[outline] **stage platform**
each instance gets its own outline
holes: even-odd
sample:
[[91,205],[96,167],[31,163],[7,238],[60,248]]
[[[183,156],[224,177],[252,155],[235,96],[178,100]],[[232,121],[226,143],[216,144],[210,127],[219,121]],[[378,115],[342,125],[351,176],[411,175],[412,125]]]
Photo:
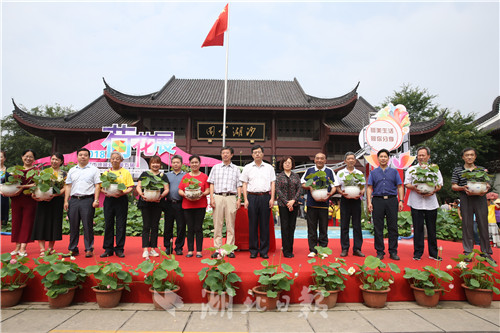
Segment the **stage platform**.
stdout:
[[[303,288],[310,284],[312,270],[307,258],[308,250],[307,239],[296,239],[294,245],[294,258],[280,258],[281,239],[276,239],[276,251],[269,254],[269,261],[276,263],[282,262],[292,266],[294,271],[299,273],[290,292],[285,293],[291,303],[299,303],[303,301]],[[203,303],[201,284],[197,274],[205,265],[201,263],[201,259],[193,257],[176,256],[185,276],[177,282],[181,286],[180,295],[184,303]],[[238,284],[239,289],[233,303],[242,303],[252,298],[247,291],[257,284],[257,277],[252,273],[256,269],[260,269],[262,258],[250,259],[248,251],[237,251],[235,259],[228,259],[236,267],[236,272],[244,282]],[[405,267],[416,268],[428,265],[435,266],[437,262],[428,258],[427,251],[419,262],[412,259],[413,249],[413,240],[399,240],[399,253],[401,261],[391,261],[387,253],[385,261],[396,263],[404,272]],[[134,281],[129,292],[124,291],[121,301],[133,303],[151,303],[151,295],[148,290],[148,286],[143,283],[144,275],[134,276]],[[122,262],[136,267],[142,260],[141,237],[127,237],[125,249],[125,258],[112,257],[106,258],[113,262]],[[403,277],[403,272],[395,277],[395,281],[388,296],[388,301],[410,301],[414,300],[409,284]],[[346,289],[339,295],[338,302],[342,303],[353,302],[362,302],[362,296],[359,287],[359,282],[355,276],[350,276],[346,282]],[[450,259],[463,252],[461,242],[438,241],[438,245],[443,247],[443,261],[439,263],[442,270],[448,265],[456,266],[456,262]],[[23,301],[40,302],[47,301],[39,276],[35,274],[35,278],[30,280],[23,297]],[[75,262],[82,267],[95,264],[101,259],[103,236],[96,236],[94,258],[85,258],[83,253],[76,257]],[[95,294],[90,288],[95,284],[89,277],[82,289],[78,289],[75,298],[75,302],[95,302]],[[461,282],[455,269],[453,283],[454,287],[451,291],[441,296],[441,300],[465,300],[465,294],[460,286]],[[13,251],[14,246],[11,242],[10,236],[1,235],[1,249],[2,253]],[[367,255],[376,255],[373,244],[373,239],[364,239],[362,251]],[[329,239],[329,246],[333,251],[333,257],[339,256],[341,251],[339,239]],[[55,250],[66,253],[70,236],[64,235],[63,240],[56,243]],[[348,268],[356,263],[362,264],[364,259],[352,256],[352,247],[349,256],[345,258]],[[30,243],[27,250],[30,258],[37,257],[39,253],[37,243]],[[500,263],[500,249],[494,248],[494,258]],[[212,247],[212,239],[204,239],[204,248]],[[80,236],[80,251],[83,251],[83,236]],[[203,258],[208,258],[211,254],[203,250]],[[494,300],[500,300],[500,295],[494,295]],[[159,245],[164,241],[160,237]],[[187,251],[187,245],[184,250],[185,255]],[[31,260],[30,265],[35,266]]]

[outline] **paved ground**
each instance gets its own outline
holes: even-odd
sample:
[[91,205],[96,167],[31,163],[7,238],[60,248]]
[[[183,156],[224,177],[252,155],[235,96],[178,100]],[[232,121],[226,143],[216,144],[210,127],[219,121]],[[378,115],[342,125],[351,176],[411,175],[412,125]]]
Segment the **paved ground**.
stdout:
[[8,309],[1,309],[1,332],[225,332],[500,332],[500,302],[493,302],[492,306],[486,309],[473,306],[465,302],[443,301],[435,308],[420,307],[413,302],[389,302],[384,309],[371,309],[359,303],[341,303],[331,310],[325,311],[317,311],[301,305],[291,305],[282,311],[270,312],[259,312],[255,308],[249,309],[244,305],[235,305],[231,311],[219,312],[210,311],[203,304],[184,304],[182,308],[171,311],[155,311],[152,304],[124,303],[113,309],[99,309],[95,303],[84,303],[57,310],[49,309],[48,303],[27,303]]

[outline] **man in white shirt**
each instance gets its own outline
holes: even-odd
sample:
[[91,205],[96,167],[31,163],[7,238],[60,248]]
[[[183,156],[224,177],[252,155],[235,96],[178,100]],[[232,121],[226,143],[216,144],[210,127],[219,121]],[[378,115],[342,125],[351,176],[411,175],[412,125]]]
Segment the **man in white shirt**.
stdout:
[[[223,147],[221,150],[221,157],[223,162],[214,166],[211,171],[207,181],[210,185],[210,203],[214,211],[213,215],[214,225],[214,247],[219,248],[222,246],[222,230],[225,218],[226,224],[227,244],[235,245],[235,223],[236,213],[240,206],[241,184],[240,178],[241,174],[239,168],[231,162],[234,152],[233,147]],[[212,255],[213,259],[218,257],[218,251]],[[231,253],[227,256],[234,259],[235,253]]]
[[72,256],[79,254],[78,246],[79,240],[80,219],[82,221],[84,233],[85,257],[89,258],[93,256],[94,235],[93,226],[93,220],[95,209],[99,206],[100,184],[101,183],[99,170],[94,166],[89,164],[90,152],[87,148],[82,148],[77,151],[78,164],[69,170],[66,180],[64,205],[64,209],[68,211],[68,215],[70,224],[70,242],[68,248]]
[[[242,184],[244,199],[244,206],[248,209],[249,227],[249,242],[250,258],[255,259],[259,253],[262,258],[267,259],[270,245],[269,225],[270,213],[274,203],[275,187],[275,183],[276,177],[274,169],[271,165],[263,161],[264,154],[263,149],[259,144],[252,147],[252,156],[254,161],[245,166],[241,175],[240,180]],[[260,247],[259,244],[259,229],[260,231]]]
[[[357,161],[354,152],[346,152],[344,160],[346,164],[345,168],[337,172],[337,177],[339,184],[337,187],[337,192],[342,195],[340,202],[341,226],[341,246],[342,250],[340,256],[347,257],[350,245],[349,236],[349,227],[352,218],[353,238],[353,256],[365,257],[365,255],[360,251],[363,243],[361,223],[361,198],[364,193],[364,188],[360,191],[359,196],[353,198],[348,196],[344,191],[345,189],[345,178],[351,174],[358,174],[363,175],[363,173],[354,167]],[[365,183],[359,185],[365,185]]]
[[[437,208],[439,207],[438,201],[435,193],[440,190],[443,184],[443,180],[440,171],[437,172],[438,182],[433,191],[426,193],[420,192],[414,183],[414,177],[411,172],[418,166],[411,166],[406,173],[404,183],[406,188],[411,190],[407,204],[411,207],[411,211],[413,223],[414,235],[414,249],[413,260],[420,260],[424,250],[424,221],[427,228],[429,258],[440,261],[442,260],[438,253],[436,235]],[[427,147],[419,147],[417,151],[417,158],[419,166],[423,166],[427,165],[430,157],[430,149]]]

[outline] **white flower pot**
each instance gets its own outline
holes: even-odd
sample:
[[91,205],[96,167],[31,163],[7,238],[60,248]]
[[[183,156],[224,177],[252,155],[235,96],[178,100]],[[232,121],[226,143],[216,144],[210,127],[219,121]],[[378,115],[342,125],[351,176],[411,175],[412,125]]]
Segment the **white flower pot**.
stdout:
[[0,190],[3,194],[7,196],[11,196],[15,194],[15,193],[19,191],[18,185],[11,185],[1,184]]
[[110,185],[107,189],[106,187],[106,192],[109,194],[114,194],[118,193],[118,184],[110,184]]
[[185,196],[188,198],[193,199],[197,199],[201,197],[201,193],[202,193],[200,188],[196,189],[185,189]]
[[430,186],[426,183],[418,183],[415,185],[420,192],[425,194],[428,193],[432,193],[430,192],[434,191],[435,187],[432,187]]
[[156,201],[159,199],[160,195],[161,194],[159,190],[146,190],[148,189],[144,190],[144,196],[146,199],[146,201]]
[[344,191],[345,195],[346,193],[347,198],[355,198],[359,196],[361,191],[360,187],[358,186],[345,186]]
[[473,182],[469,181],[467,182],[468,190],[471,192],[475,194],[482,193],[486,191],[487,189],[487,183],[483,182]]
[[36,197],[40,200],[46,200],[50,198],[52,196],[53,192],[53,188],[51,186],[48,191],[44,192],[43,192],[37,187],[34,192],[35,197]]
[[320,189],[312,190],[311,193],[312,196],[315,201],[325,201],[328,197],[328,191],[325,187],[325,189]]

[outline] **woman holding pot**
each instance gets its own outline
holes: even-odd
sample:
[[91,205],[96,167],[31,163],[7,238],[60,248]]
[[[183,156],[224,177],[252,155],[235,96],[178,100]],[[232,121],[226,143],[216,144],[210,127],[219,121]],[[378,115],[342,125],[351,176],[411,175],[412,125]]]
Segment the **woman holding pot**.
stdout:
[[[207,182],[208,176],[200,171],[200,157],[197,155],[192,155],[189,159],[191,171],[189,173],[185,174],[179,186],[179,195],[183,197],[182,206],[184,213],[184,218],[188,228],[187,236],[188,250],[186,257],[193,257],[194,245],[194,239],[196,235],[196,258],[202,258],[203,236],[203,225],[207,204],[207,200],[206,196],[209,194],[210,190],[209,186]],[[196,188],[197,193],[193,195],[191,189]]]

